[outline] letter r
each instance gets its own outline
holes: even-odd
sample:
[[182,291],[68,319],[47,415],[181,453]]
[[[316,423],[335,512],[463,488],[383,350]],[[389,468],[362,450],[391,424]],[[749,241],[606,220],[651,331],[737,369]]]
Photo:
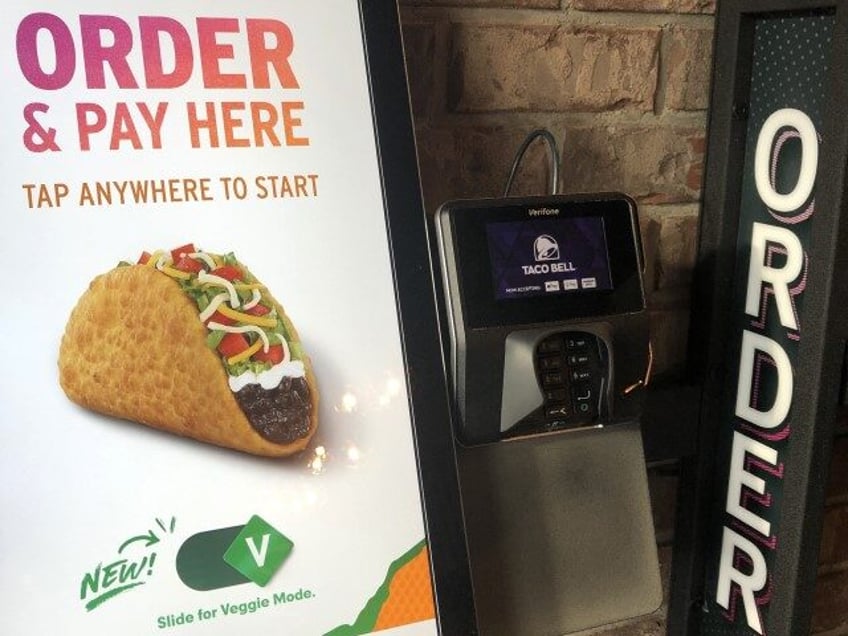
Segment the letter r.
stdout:
[[[784,228],[756,222],[753,224],[745,312],[750,315],[756,317],[760,315],[759,303],[763,293],[763,284],[769,284],[773,291],[780,321],[783,326],[794,330],[798,329],[795,313],[789,289],[789,285],[800,276],[803,265],[803,248],[797,236],[791,231]],[[782,267],[776,268],[767,263],[768,255],[767,251],[770,245],[778,244],[786,250],[786,260]]]
[[[755,544],[725,526],[723,534],[718,582],[716,592],[716,601],[719,605],[727,610],[731,610],[731,600],[732,584],[739,586],[748,626],[759,634],[763,634],[763,628],[756,602],[755,593],[761,591],[767,583],[767,568],[764,557]],[[750,559],[752,566],[751,574],[745,574],[736,568],[736,558],[737,550],[741,551]]]

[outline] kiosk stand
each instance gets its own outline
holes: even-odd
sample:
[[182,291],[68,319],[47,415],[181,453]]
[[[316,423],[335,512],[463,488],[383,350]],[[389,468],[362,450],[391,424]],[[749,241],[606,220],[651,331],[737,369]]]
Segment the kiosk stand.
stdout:
[[482,635],[563,634],[651,612],[662,599],[639,421],[642,398],[651,362],[642,278],[642,260],[635,204],[622,194],[600,194],[451,202],[437,213],[436,225],[449,341],[446,345],[454,413],[454,430],[478,624]]

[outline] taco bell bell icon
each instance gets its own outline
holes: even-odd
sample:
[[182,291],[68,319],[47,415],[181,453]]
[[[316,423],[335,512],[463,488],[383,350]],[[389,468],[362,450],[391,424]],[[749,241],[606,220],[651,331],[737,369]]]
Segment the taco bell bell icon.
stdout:
[[551,235],[543,234],[537,237],[534,242],[534,256],[536,262],[551,261],[559,260],[560,256],[558,243]]

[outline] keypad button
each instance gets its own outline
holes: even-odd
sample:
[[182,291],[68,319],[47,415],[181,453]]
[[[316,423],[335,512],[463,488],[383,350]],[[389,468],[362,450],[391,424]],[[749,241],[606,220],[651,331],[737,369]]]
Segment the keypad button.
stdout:
[[572,380],[576,382],[580,382],[587,381],[591,379],[592,375],[591,371],[587,369],[576,369],[572,370],[570,376]]
[[547,373],[543,375],[543,384],[546,386],[551,386],[560,385],[564,384],[564,379],[562,373]]
[[589,344],[588,337],[581,335],[571,335],[565,337],[565,346],[568,351],[584,351],[588,349]]
[[574,410],[577,415],[583,417],[593,417],[597,415],[597,396],[594,389],[590,383],[580,383],[572,386],[572,397]]
[[545,407],[545,414],[547,418],[553,419],[562,418],[566,418],[570,416],[571,412],[570,407],[566,404],[561,404],[557,405],[553,405]]
[[584,402],[577,404],[576,413],[580,415],[589,417],[594,415],[594,410],[591,404]]
[[589,383],[580,383],[572,386],[572,398],[575,403],[584,402],[594,402],[596,398],[593,388]]
[[538,347],[538,351],[540,354],[553,353],[561,352],[563,346],[562,339],[558,337],[551,338],[547,338],[540,343]]
[[567,361],[569,366],[573,366],[584,365],[589,363],[591,359],[590,355],[587,353],[583,353],[581,354],[572,354],[568,356]]
[[568,391],[564,388],[560,388],[558,389],[552,389],[545,391],[545,400],[548,402],[563,402],[569,400]]
[[540,368],[544,371],[556,370],[561,368],[563,361],[561,357],[545,357],[540,359]]

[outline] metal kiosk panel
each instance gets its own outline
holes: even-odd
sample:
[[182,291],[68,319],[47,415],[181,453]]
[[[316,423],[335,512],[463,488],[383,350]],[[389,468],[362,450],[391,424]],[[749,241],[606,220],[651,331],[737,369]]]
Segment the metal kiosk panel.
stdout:
[[845,175],[848,140],[844,119],[846,76],[842,62],[848,53],[848,12],[843,3],[792,1],[731,1],[719,3],[700,250],[693,300],[692,364],[704,380],[697,456],[684,464],[672,576],[669,634],[800,634],[809,631],[827,471],[844,373],[845,344],[848,326],[842,311],[848,300],[845,276],[848,250],[845,217]]

